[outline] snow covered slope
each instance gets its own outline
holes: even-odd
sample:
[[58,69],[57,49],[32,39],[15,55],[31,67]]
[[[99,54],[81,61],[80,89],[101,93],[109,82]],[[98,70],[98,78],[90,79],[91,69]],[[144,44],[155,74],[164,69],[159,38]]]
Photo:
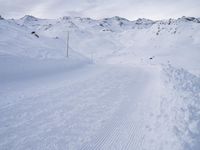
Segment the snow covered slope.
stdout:
[[[42,35],[30,29],[25,26],[17,24],[15,22],[7,20],[1,20],[0,23],[0,30],[1,34],[0,41],[0,53],[5,54],[7,54],[19,56],[26,56],[34,58],[43,59],[47,58],[58,59],[64,59],[66,56],[66,42],[60,39],[49,38]],[[80,54],[78,54],[71,49],[70,48],[71,56],[75,55],[75,57],[80,57]]]
[[108,18],[98,20],[94,20],[89,18],[71,17],[64,17],[52,20],[44,19],[39,19],[32,16],[26,16],[18,20],[13,21],[22,25],[43,35],[53,38],[57,37],[57,38],[65,40],[67,35],[67,31],[70,31],[70,44],[72,48],[86,56],[91,57],[92,54],[96,61],[112,63],[130,63],[130,58],[132,59],[132,63],[137,63],[143,61],[147,62],[149,57],[155,57],[154,61],[161,63],[165,63],[169,61],[180,67],[185,67],[192,70],[200,68],[199,50],[200,46],[200,22],[198,18],[188,17],[184,17],[176,19],[172,19],[156,21],[145,19],[140,19],[133,21],[118,17]]
[[66,42],[60,39],[55,39],[43,36],[33,31],[25,26],[21,26],[12,21],[8,20],[0,20],[0,68],[1,68],[0,73],[0,79],[1,83],[5,83],[14,80],[29,78],[32,78],[37,75],[38,76],[51,74],[71,68],[84,65],[90,63],[90,60],[86,57],[74,51],[70,47],[70,57],[66,58],[67,53],[66,52]]
[[[27,15],[20,19],[4,19],[0,16],[0,150],[23,150],[27,149],[36,150],[45,150],[52,149],[64,150],[68,149],[73,150],[81,149],[86,150],[134,150],[200,150],[200,121],[199,117],[200,107],[200,19],[191,17],[154,21],[147,19],[141,19],[130,21],[124,18],[116,17],[95,20],[90,18],[70,17],[66,16],[58,19],[42,19]],[[69,34],[69,57],[66,59],[66,42],[68,30]]]

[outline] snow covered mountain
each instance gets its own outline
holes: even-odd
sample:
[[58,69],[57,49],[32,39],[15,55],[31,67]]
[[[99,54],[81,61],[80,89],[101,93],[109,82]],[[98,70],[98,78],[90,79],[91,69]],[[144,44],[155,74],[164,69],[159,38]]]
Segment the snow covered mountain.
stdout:
[[[183,17],[176,19],[157,20],[155,21],[143,18],[132,21],[117,16],[98,20],[87,18],[65,16],[57,19],[42,19],[27,15],[19,19],[5,19],[0,16],[0,149],[13,149],[17,150],[28,149],[34,150],[55,149],[64,150],[69,149],[73,150],[82,149],[88,150],[99,149],[106,150],[110,149],[139,150],[199,150],[200,146],[200,85],[200,18],[188,17]],[[69,58],[66,57],[67,36],[69,32]]]
[[[11,25],[16,26],[20,30],[22,29],[33,38],[30,34],[30,32],[35,32],[42,37],[38,40],[41,41],[43,37],[50,39],[47,43],[55,43],[51,40],[58,44],[49,45],[50,48],[55,47],[55,45],[61,45],[64,49],[64,41],[66,40],[67,32],[70,31],[70,47],[85,56],[91,57],[92,54],[96,61],[102,61],[112,63],[120,61],[122,63],[126,63],[126,59],[130,62],[129,56],[133,58],[132,63],[138,63],[138,61],[147,61],[149,57],[156,57],[155,61],[161,62],[165,63],[169,61],[192,70],[195,68],[190,68],[191,64],[196,68],[199,68],[200,61],[198,56],[199,52],[200,34],[199,25],[200,21],[198,18],[190,17],[183,17],[176,19],[161,20],[155,21],[144,19],[139,19],[134,21],[130,21],[124,18],[116,17],[95,20],[90,18],[70,17],[64,17],[57,19],[41,19],[26,15],[23,18],[15,20],[5,20],[2,22],[6,22]],[[122,61],[121,57],[128,57]],[[59,54],[54,53],[55,57]]]

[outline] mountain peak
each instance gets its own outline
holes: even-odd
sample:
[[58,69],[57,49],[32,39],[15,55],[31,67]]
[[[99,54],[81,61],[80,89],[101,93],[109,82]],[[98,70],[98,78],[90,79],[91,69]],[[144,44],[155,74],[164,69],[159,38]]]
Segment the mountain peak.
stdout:
[[182,17],[177,19],[177,20],[182,21],[186,21],[187,22],[192,21],[193,22],[200,23],[200,20],[194,17],[190,17],[182,16]]
[[20,19],[23,19],[21,20],[28,21],[38,21],[38,18],[35,17],[30,15],[26,15]]
[[116,16],[109,18],[105,18],[102,20],[110,20],[123,21],[130,21],[127,19],[122,17]]
[[149,19],[143,18],[137,18],[139,19],[135,20],[135,22],[137,25],[144,24],[153,24],[155,22]]

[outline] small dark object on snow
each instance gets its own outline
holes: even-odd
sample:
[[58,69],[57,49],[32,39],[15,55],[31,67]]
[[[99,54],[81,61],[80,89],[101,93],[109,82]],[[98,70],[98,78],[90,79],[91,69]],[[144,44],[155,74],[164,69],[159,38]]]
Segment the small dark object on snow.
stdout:
[[4,19],[0,14],[0,20],[3,20]]
[[155,56],[151,57],[149,59],[151,60],[155,58]]
[[38,36],[34,30],[33,32],[30,33],[34,35],[37,37],[38,38],[39,38],[39,34]]
[[120,22],[119,25],[122,26],[124,25],[123,22]]
[[104,27],[104,25],[102,23],[98,24],[102,27]]

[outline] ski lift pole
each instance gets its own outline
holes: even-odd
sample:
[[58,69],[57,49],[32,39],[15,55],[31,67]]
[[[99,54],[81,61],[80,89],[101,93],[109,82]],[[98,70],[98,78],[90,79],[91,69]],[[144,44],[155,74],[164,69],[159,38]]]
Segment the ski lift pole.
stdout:
[[69,57],[69,30],[67,33],[67,57]]

